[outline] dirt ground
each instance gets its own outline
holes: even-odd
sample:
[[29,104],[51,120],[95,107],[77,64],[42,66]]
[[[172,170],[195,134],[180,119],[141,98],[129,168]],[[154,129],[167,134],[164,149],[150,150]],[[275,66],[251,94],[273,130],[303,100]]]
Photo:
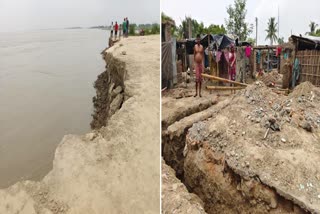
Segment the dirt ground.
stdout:
[[[320,188],[319,184],[320,174],[319,162],[320,122],[320,90],[307,82],[300,85],[288,96],[276,93],[261,82],[256,82],[246,88],[224,99],[219,99],[217,104],[202,110],[192,112],[188,115],[182,115],[179,120],[169,124],[167,130],[163,130],[162,138],[165,150],[163,155],[166,162],[182,175],[182,179],[188,190],[195,193],[203,200],[205,209],[209,213],[215,213],[225,211],[221,213],[320,213]],[[165,111],[176,112],[174,118],[179,118],[176,108],[181,105],[163,103],[163,108],[170,108]],[[174,103],[183,102],[190,107],[190,101],[185,98],[180,98]],[[213,99],[210,95],[207,99]]]
[[165,164],[162,159],[162,198],[161,196],[162,202],[162,213],[167,214],[173,214],[171,213],[180,214],[206,214],[203,207],[203,203],[199,197],[194,194],[188,192],[188,191],[182,182],[175,177],[175,172],[172,168]]
[[6,189],[0,190],[0,213],[82,213],[160,213],[160,190],[159,186],[160,180],[159,134],[160,128],[159,118],[160,114],[160,86],[159,81],[160,77],[159,70],[160,53],[159,46],[160,37],[158,36],[132,37],[124,39],[108,50],[115,58],[125,62],[127,73],[124,84],[124,95],[125,99],[120,109],[113,114],[109,120],[107,126],[82,136],[66,135],[56,150],[52,170],[41,182],[26,181],[20,182]]

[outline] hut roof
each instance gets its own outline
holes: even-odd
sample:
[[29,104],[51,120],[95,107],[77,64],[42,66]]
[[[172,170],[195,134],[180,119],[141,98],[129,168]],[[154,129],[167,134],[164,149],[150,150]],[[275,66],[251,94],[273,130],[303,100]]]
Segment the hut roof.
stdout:
[[320,37],[308,36],[304,36],[306,37],[292,35],[291,38],[296,45],[297,49],[300,50],[320,50]]

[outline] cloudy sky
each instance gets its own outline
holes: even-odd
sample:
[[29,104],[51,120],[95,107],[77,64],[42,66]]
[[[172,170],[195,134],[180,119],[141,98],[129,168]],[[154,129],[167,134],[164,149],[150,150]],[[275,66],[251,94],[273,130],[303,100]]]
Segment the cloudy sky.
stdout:
[[[319,0],[247,0],[247,14],[246,18],[249,23],[255,24],[255,18],[258,17],[258,44],[269,44],[269,41],[265,41],[267,24],[269,17],[274,16],[277,21],[278,11],[279,6],[280,22],[280,37],[284,37],[286,41],[291,34],[292,33],[298,35],[309,31],[309,24],[311,20],[314,21],[320,25],[320,13],[319,15],[320,7]],[[161,10],[174,19],[178,25],[180,24],[185,15],[190,15],[199,21],[203,21],[206,26],[210,24],[225,24],[225,18],[227,18],[226,9],[228,5],[233,4],[234,0],[204,0],[200,1],[188,0],[161,0]],[[255,38],[255,25],[254,26],[254,33],[251,37]]]
[[122,21],[124,17],[128,17],[131,23],[150,23],[159,22],[160,18],[160,5],[159,0],[0,0],[0,32],[16,31],[20,31],[51,28],[61,28],[77,26],[86,27],[101,25],[109,25],[112,20]]

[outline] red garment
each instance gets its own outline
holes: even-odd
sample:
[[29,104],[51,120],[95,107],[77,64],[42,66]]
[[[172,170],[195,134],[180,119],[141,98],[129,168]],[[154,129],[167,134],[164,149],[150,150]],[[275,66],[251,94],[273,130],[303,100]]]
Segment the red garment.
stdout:
[[229,61],[229,51],[224,51],[223,53],[225,58],[228,63]]
[[[229,60],[230,66],[229,71],[229,75],[231,80],[235,81],[236,73],[236,67],[235,54],[236,53],[232,52],[230,54]],[[231,63],[234,61],[233,65],[231,67]]]
[[278,46],[276,52],[276,56],[280,56],[282,51],[282,47],[280,46]]
[[222,53],[220,52],[222,51],[217,51],[216,56],[216,62],[219,62],[221,58]]
[[251,46],[247,46],[245,49],[245,54],[247,58],[249,58],[251,54]]
[[201,75],[203,70],[203,66],[202,63],[196,63],[195,69],[196,71],[196,82],[198,83],[200,82],[201,84],[202,80],[202,75]]
[[118,27],[119,27],[117,23],[115,25],[115,31],[118,31]]

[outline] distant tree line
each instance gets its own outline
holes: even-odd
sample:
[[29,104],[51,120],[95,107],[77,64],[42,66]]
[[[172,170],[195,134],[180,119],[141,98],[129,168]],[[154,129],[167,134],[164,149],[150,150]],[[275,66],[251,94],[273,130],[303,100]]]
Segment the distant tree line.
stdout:
[[[202,21],[199,22],[191,17],[192,16],[186,16],[184,20],[182,20],[180,25],[178,26],[172,26],[171,32],[172,34],[173,35],[179,39],[187,38],[192,37],[190,38],[195,38],[197,34],[209,34],[207,33],[214,34],[224,34],[226,33],[226,29],[223,25],[219,25],[211,24],[210,25],[206,27]],[[162,22],[169,21],[173,21],[173,19],[162,12],[161,17]],[[191,29],[192,35],[188,35],[189,33],[189,21],[191,24]]]
[[[137,24],[133,23],[129,25],[129,35],[135,35],[139,34],[140,31],[143,30],[145,35],[156,34],[160,34],[160,25],[156,23],[150,24]],[[99,26],[93,26],[88,28],[93,29],[104,29],[111,30],[110,27],[111,26],[105,26],[101,25]]]
[[[253,31],[253,24],[246,22],[246,16],[247,12],[246,5],[247,0],[234,0],[234,3],[226,8],[226,11],[229,17],[225,21],[225,25],[218,25],[212,24],[208,26],[204,26],[204,24],[201,20],[200,22],[194,19],[190,16],[186,16],[181,22],[180,26],[172,26],[171,33],[179,39],[184,38],[188,38],[190,37],[195,38],[197,34],[205,34],[209,33],[214,34],[225,34],[227,33],[231,35],[235,38],[239,38],[240,41],[247,41],[253,44],[256,42],[255,39],[248,37]],[[267,35],[265,39],[270,41],[270,45],[272,45],[276,42],[279,44],[284,44],[284,37],[277,36],[278,30],[278,24],[276,21],[275,17],[269,17],[267,27],[265,31]],[[319,25],[312,21],[309,23],[310,31],[305,34],[315,36],[320,36],[320,28],[317,28]],[[161,18],[162,22],[167,21],[173,21],[173,19],[164,13],[162,11]],[[191,23],[191,27],[192,35],[188,35],[189,31],[189,23]]]
[[159,34],[160,34],[160,25],[158,23],[148,24],[138,24],[132,23],[134,24],[130,24],[129,29],[129,35],[135,35],[141,31],[143,30],[144,31],[144,35]]
[[96,29],[107,28],[111,26],[105,26],[101,25],[99,26],[93,26],[89,28],[92,29]]

